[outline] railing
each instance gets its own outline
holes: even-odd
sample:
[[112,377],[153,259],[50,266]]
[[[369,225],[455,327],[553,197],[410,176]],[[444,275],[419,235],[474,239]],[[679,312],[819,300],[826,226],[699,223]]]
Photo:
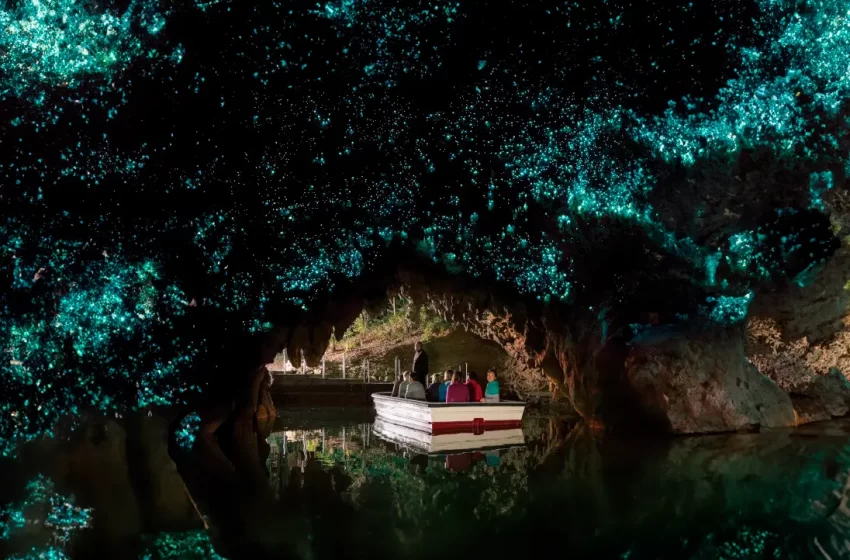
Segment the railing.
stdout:
[[308,367],[302,354],[297,366],[290,358],[286,349],[276,359],[273,363],[266,366],[272,376],[285,375],[298,375],[326,379],[341,379],[353,382],[392,382],[396,376],[401,374],[401,358],[395,358],[394,372],[365,358],[357,364],[352,364],[349,356],[344,351],[340,362],[330,362],[324,356],[318,367]]
[[[383,365],[364,358],[359,364],[352,364],[347,352],[343,351],[341,362],[328,362],[324,356],[319,366],[315,367],[308,367],[302,351],[297,368],[288,355],[288,350],[284,349],[277,357],[273,363],[266,366],[272,376],[283,375],[301,375],[326,379],[341,379],[353,382],[393,382],[396,378],[400,377],[403,370],[401,357],[395,357],[392,371]],[[456,371],[468,373],[468,362],[456,365]]]

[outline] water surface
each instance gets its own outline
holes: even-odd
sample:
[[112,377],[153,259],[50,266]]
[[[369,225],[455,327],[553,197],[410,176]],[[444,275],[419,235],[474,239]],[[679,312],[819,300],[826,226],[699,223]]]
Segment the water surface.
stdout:
[[[13,464],[6,464],[3,494],[5,525],[0,528],[1,555],[51,552],[75,558],[237,558],[272,557],[331,558],[347,557],[398,558],[514,558],[546,553],[582,558],[841,558],[850,556],[850,510],[847,505],[850,464],[850,420],[762,433],[628,441],[595,437],[581,426],[532,410],[523,423],[526,445],[481,453],[427,455],[380,438],[372,431],[370,409],[289,409],[265,435],[238,425],[224,431],[228,437],[199,438],[190,450],[168,445],[166,417],[142,417],[114,421],[90,420],[71,442],[48,441],[28,450]],[[28,483],[40,476],[52,482],[53,502],[43,490],[42,502],[16,512]]]

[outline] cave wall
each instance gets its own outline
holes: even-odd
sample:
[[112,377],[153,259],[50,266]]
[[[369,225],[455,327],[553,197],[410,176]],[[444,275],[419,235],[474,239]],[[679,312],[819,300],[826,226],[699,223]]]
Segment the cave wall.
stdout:
[[825,420],[847,414],[850,409],[850,384],[846,379],[850,374],[850,313],[847,306],[850,299],[847,283],[850,278],[850,248],[846,243],[807,287],[791,284],[758,296],[747,323],[747,351],[749,359],[758,370],[791,395],[800,422]]
[[824,420],[845,415],[850,411],[850,323],[850,209],[850,194],[844,189],[836,189],[827,194],[823,201],[830,218],[832,232],[841,240],[841,246],[827,262],[816,268],[802,282],[789,282],[761,291],[753,302],[747,322],[747,356],[752,364],[791,396],[799,423]]

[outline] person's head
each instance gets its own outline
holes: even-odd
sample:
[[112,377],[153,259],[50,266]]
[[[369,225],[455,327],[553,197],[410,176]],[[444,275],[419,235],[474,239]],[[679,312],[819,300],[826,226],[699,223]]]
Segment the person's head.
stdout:
[[410,372],[408,371],[404,371],[402,375],[403,382],[404,381],[409,381],[410,379]]
[[444,381],[451,381],[454,373],[453,370],[449,369],[444,372]]
[[431,382],[435,384],[440,382],[439,377],[439,375],[435,373],[431,377]]
[[469,371],[468,373],[467,371],[466,378],[468,382],[470,380],[477,381],[477,374],[473,371]]
[[415,351],[420,352],[418,351],[422,351],[423,347],[422,343],[420,342],[416,342],[415,345]]
[[491,382],[496,380],[497,378],[497,374],[495,370],[496,369],[491,368],[487,373],[487,378],[488,382]]
[[452,375],[451,379],[453,383],[459,383],[463,381],[462,373],[458,372],[453,372]]

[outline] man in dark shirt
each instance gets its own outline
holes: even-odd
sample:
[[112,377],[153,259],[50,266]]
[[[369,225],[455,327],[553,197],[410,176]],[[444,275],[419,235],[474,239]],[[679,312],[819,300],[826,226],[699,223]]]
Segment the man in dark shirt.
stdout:
[[428,364],[428,358],[427,354],[423,349],[422,342],[416,342],[411,374],[412,377],[416,377],[423,385],[427,384]]

